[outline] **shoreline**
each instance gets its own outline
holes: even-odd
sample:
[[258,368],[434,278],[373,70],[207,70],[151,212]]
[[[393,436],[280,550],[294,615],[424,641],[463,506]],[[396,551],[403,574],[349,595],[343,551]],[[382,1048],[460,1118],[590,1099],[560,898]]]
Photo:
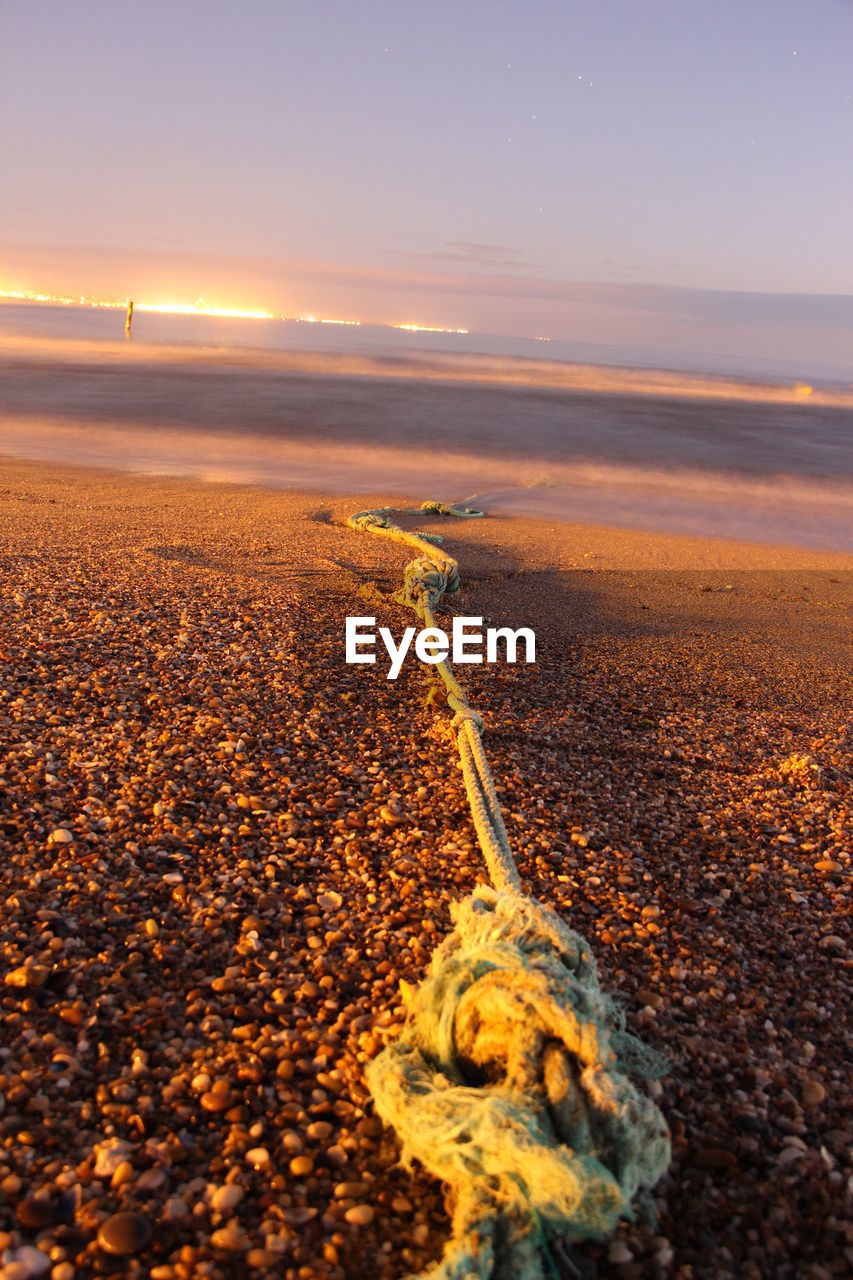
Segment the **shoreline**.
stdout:
[[[515,528],[535,524],[564,530],[562,558],[554,562],[561,567],[578,567],[577,557],[589,554],[591,538],[607,547],[601,554],[607,567],[629,564],[635,567],[729,567],[853,568],[853,550],[668,529],[636,525],[634,515],[610,524],[592,519],[570,520],[560,510],[568,498],[554,504],[547,488],[471,490],[462,482],[475,479],[455,464],[446,471],[432,466],[429,492],[453,493],[453,500],[483,506],[494,520],[515,522]],[[247,462],[249,443],[243,440],[241,461],[231,454],[202,464],[190,462],[191,440],[183,440],[184,453],[179,463],[174,447],[170,465],[134,460],[119,466],[117,455],[107,461],[104,437],[88,436],[95,458],[68,459],[63,444],[56,445],[57,457],[47,445],[47,458],[0,452],[8,469],[25,475],[29,467],[35,475],[64,470],[83,476],[125,477],[171,484],[200,484],[268,493],[327,496],[339,502],[347,492],[358,506],[383,505],[388,492],[398,495],[422,490],[428,456],[412,458],[409,449],[407,466],[392,477],[399,481],[382,489],[368,481],[364,459],[368,448],[351,455],[338,449],[328,451],[326,464],[317,465],[318,447],[288,448],[289,473],[297,469],[293,459],[304,460],[306,483],[270,483],[255,472],[269,471],[269,441],[261,442],[264,464]],[[79,431],[67,426],[62,435],[75,440],[79,450]],[[234,465],[250,471],[245,479],[228,474]],[[332,486],[313,483],[319,470]],[[636,546],[645,546],[648,562],[637,556]],[[418,505],[419,500],[402,497],[400,505]],[[158,449],[162,453],[162,438],[158,437]],[[601,503],[596,496],[593,509]]]

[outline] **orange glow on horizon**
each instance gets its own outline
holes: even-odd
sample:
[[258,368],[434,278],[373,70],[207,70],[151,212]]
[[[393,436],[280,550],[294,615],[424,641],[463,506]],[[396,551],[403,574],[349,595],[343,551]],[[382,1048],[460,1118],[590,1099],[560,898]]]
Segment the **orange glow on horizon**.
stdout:
[[245,309],[217,306],[206,303],[202,297],[192,303],[159,302],[161,303],[134,302],[134,309],[138,311],[180,315],[207,315],[216,317],[250,319],[275,319],[273,313],[259,309]]
[[[98,305],[102,306],[111,305],[103,303],[97,304],[89,303],[83,298],[74,298],[57,295],[52,295],[35,292],[26,292],[15,290],[0,290],[0,298],[23,301],[46,303],[56,305]],[[118,306],[127,304],[114,304]]]
[[[209,303],[202,296],[194,302],[156,301],[134,300],[134,311],[183,316],[207,316],[223,318],[292,321],[290,322],[345,327],[361,327],[365,322],[359,319],[319,316],[308,314],[291,317],[274,313],[264,309],[223,306]],[[0,299],[64,306],[74,306],[125,311],[129,300],[97,299],[82,295],[76,297],[32,291],[0,289]],[[384,324],[375,320],[377,326],[415,333],[458,335],[468,335],[469,329],[426,325],[413,322]]]
[[[263,319],[283,318],[265,310],[218,306],[207,303],[202,297],[193,303],[134,301],[134,311],[184,315],[205,315],[230,318]],[[0,299],[41,303],[66,306],[72,305],[100,309],[125,310],[129,300],[93,299],[85,296],[73,297],[29,291],[0,289]]]
[[359,320],[317,317],[313,315],[303,315],[295,318],[297,323],[303,323],[350,327],[360,327],[363,322]]
[[430,326],[413,323],[398,323],[391,326],[396,329],[411,332],[438,333],[445,334],[466,335],[470,332],[467,329],[459,328],[447,328],[435,326]]

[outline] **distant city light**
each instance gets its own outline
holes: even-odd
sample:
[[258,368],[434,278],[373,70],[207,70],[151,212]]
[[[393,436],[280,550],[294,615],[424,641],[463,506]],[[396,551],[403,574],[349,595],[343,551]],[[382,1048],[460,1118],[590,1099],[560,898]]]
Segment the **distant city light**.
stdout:
[[[271,313],[263,310],[220,307],[208,304],[202,297],[193,303],[134,301],[134,310],[158,313],[185,315],[204,315],[229,318],[266,319],[277,318]],[[83,296],[75,298],[43,293],[0,289],[0,298],[57,305],[75,305],[91,308],[124,310],[127,306],[127,300],[97,300]]]
[[183,303],[165,302],[157,303],[135,302],[134,306],[137,311],[182,315],[204,315],[225,318],[252,319],[275,319],[272,313],[262,310],[219,307],[208,304],[203,298],[200,298],[193,304]]
[[24,292],[13,290],[0,290],[0,298],[6,298],[16,300],[46,303],[57,305],[79,305],[77,299],[63,296],[43,294],[34,292]]
[[399,323],[391,326],[396,329],[411,332],[440,333],[444,334],[467,335],[469,331],[463,328],[446,328],[435,326],[430,326],[411,323]]
[[[361,327],[364,322],[358,319],[316,316],[312,314],[289,317],[258,308],[229,307],[210,304],[201,296],[195,302],[134,300],[134,311],[179,316],[206,316],[220,318],[271,320],[288,320],[297,323],[344,327]],[[0,299],[55,305],[125,311],[129,300],[96,299],[86,295],[71,296],[0,288]],[[413,333],[468,335],[469,329],[435,326],[408,322],[380,326]]]
[[310,315],[304,315],[296,318],[298,323],[332,325],[350,327],[360,327],[362,323],[360,320],[317,317]]

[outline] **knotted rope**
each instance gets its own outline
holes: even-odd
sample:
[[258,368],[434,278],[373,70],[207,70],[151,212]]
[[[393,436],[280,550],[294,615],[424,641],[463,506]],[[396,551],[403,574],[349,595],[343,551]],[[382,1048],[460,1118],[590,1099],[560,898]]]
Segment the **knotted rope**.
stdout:
[[[451,910],[455,929],[434,952],[427,976],[418,988],[402,987],[408,1013],[401,1036],[370,1063],[365,1074],[379,1115],[399,1133],[406,1163],[415,1158],[450,1187],[454,1230],[441,1261],[428,1273],[432,1280],[544,1280],[546,1266],[555,1270],[547,1240],[606,1238],[660,1178],[670,1159],[669,1133],[660,1111],[631,1081],[661,1074],[658,1057],[625,1030],[622,1012],[601,990],[590,946],[549,908],[524,894],[481,740],[482,723],[445,660],[436,666],[446,686],[472,815],[493,887],[481,886]],[[404,588],[398,597],[432,627],[442,597],[460,590],[457,561],[436,549],[437,536],[406,532],[389,521],[390,507],[351,516],[348,525],[411,545],[420,555],[406,566]],[[483,514],[429,501],[420,510],[462,517]]]

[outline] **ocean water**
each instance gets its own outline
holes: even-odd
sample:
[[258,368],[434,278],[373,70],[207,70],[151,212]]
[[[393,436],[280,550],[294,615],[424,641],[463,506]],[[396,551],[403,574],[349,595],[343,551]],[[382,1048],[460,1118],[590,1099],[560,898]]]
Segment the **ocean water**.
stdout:
[[630,528],[706,535],[853,552],[853,386],[833,370],[802,383],[802,370],[704,360],[700,357],[605,348],[567,351],[567,344],[300,323],[136,313],[132,339],[125,341],[121,312],[15,304],[0,306],[0,451],[8,455],[339,492],[468,499],[494,510]]
[[[846,364],[747,357],[733,350],[725,355],[637,346],[586,343],[475,333],[412,332],[373,324],[350,326],[281,319],[260,320],[136,311],[133,320],[133,339],[138,343],[188,347],[344,353],[356,355],[421,356],[440,353],[464,356],[481,355],[617,367],[776,380],[792,383],[806,378],[812,385],[853,391],[853,350]],[[123,337],[125,311],[75,306],[57,306],[0,301],[0,340],[6,336],[107,341]]]

